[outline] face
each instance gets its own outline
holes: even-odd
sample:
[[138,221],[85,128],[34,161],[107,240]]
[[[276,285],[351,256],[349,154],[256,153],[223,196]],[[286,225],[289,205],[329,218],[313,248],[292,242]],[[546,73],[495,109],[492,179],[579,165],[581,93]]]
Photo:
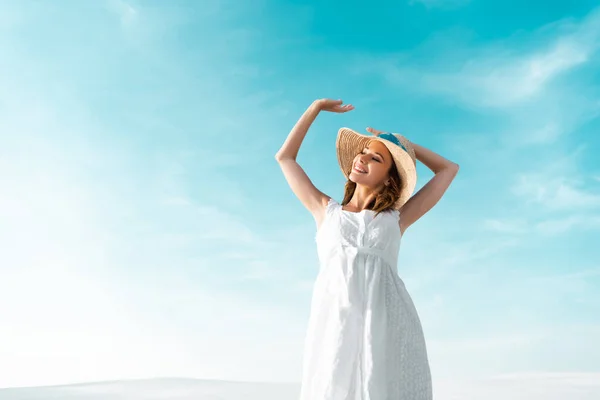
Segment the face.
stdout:
[[357,155],[354,159],[349,179],[357,184],[369,187],[376,188],[385,183],[389,176],[389,172],[393,162],[391,154],[384,144],[376,140],[372,140],[362,152]]

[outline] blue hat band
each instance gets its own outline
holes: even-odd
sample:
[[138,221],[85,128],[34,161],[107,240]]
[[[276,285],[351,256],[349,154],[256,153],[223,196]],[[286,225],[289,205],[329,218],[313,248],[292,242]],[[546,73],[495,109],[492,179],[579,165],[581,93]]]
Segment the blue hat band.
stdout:
[[379,138],[381,138],[389,141],[395,144],[400,147],[405,151],[408,152],[404,145],[403,145],[395,135],[385,132],[387,133],[382,133],[377,136]]

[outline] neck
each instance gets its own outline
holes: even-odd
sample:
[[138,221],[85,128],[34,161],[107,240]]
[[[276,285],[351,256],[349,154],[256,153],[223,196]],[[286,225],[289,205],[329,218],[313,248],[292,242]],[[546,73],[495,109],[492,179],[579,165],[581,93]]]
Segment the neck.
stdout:
[[349,205],[354,208],[361,210],[365,209],[376,197],[378,193],[378,191],[374,189],[365,186],[357,185],[355,189],[354,193],[348,204]]

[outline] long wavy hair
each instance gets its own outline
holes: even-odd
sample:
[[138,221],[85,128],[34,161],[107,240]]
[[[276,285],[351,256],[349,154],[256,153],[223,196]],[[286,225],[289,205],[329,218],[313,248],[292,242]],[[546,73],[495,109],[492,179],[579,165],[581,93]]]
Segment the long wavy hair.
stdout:
[[[377,215],[382,212],[392,210],[395,203],[401,195],[401,179],[397,169],[395,163],[392,163],[389,173],[389,185],[385,186],[385,188],[379,192],[375,198],[366,208],[375,211]],[[348,179],[345,185],[344,196],[342,203],[342,205],[347,205],[352,198],[357,185],[355,183]]]

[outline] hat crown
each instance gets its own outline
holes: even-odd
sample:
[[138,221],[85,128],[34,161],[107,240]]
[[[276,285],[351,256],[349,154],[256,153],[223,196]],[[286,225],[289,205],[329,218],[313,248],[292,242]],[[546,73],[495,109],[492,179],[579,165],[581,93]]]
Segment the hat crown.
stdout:
[[386,132],[378,135],[377,137],[381,139],[387,140],[393,143],[398,146],[407,153],[408,153],[415,164],[416,164],[416,157],[413,146],[410,141],[403,136],[399,134],[390,133]]

